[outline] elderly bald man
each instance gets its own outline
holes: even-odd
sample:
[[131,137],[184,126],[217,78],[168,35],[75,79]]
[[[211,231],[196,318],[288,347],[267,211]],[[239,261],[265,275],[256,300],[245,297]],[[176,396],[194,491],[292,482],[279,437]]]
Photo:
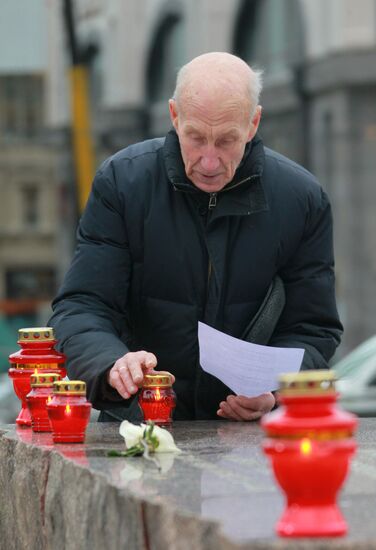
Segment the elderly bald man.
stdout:
[[[279,347],[304,347],[305,353],[302,368],[325,368],[339,342],[342,329],[335,306],[331,215],[328,198],[313,176],[303,168],[264,146],[257,132],[261,115],[259,100],[261,85],[260,74],[232,54],[215,52],[198,56],[179,71],[174,98],[168,102],[173,129],[163,138],[153,139],[130,146],[107,159],[98,170],[86,208],[79,225],[77,250],[59,293],[53,303],[54,314],[49,322],[55,327],[61,350],[67,354],[69,377],[87,381],[89,400],[101,411],[100,420],[141,419],[136,397],[145,373],[155,370],[172,372],[177,399],[175,419],[208,419],[255,420],[275,406],[275,398],[271,392],[254,398],[234,394],[218,380],[200,368],[197,332],[199,320],[235,337]],[[284,298],[265,308],[273,283],[281,280]]]

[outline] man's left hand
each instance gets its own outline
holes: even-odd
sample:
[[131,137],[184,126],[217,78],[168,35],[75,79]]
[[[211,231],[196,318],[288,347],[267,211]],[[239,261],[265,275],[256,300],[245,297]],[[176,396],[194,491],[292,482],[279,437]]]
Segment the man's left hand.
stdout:
[[237,421],[250,421],[259,419],[265,414],[271,411],[276,403],[275,397],[271,392],[267,392],[255,397],[247,397],[239,395],[229,395],[226,400],[221,402],[218,409],[217,414],[219,417]]

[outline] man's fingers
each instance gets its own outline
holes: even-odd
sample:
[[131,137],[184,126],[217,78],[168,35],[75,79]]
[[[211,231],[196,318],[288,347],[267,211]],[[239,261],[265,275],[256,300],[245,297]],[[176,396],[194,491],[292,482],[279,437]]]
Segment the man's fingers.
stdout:
[[123,366],[121,367],[120,367],[118,371],[121,379],[126,389],[130,394],[134,394],[138,391],[138,387],[135,383],[131,375],[129,367]]
[[254,411],[253,409],[248,409],[239,404],[238,396],[231,395],[227,397],[226,402],[233,412],[240,420],[245,421],[253,420],[259,418],[258,411]]
[[154,369],[157,365],[157,360],[156,356],[152,353],[148,352],[141,352],[145,354],[142,361],[145,369],[148,371]]
[[139,351],[141,352],[130,353],[125,356],[125,361],[129,371],[132,385],[136,389],[131,390],[133,394],[142,383],[144,376],[144,372],[148,372],[149,370],[154,368],[157,364],[157,360],[154,354],[144,351]]
[[128,399],[131,395],[136,394],[139,389],[142,385],[145,373],[162,374],[168,374],[171,378],[173,384],[175,381],[175,376],[166,371],[156,371],[157,361],[156,356],[152,353],[143,351],[137,352],[129,352],[117,360],[114,365],[109,371],[107,376],[108,383],[118,391],[123,398]]
[[[220,403],[220,408],[225,411],[226,417],[230,417],[234,419],[245,421],[252,421],[257,420],[272,409],[275,403],[274,395],[268,392],[255,397],[251,397],[228,395],[226,402]],[[229,408],[228,410],[222,403],[226,403]]]
[[130,395],[125,386],[120,376],[119,371],[115,369],[111,369],[108,380],[109,384],[116,389],[121,396],[125,399],[129,399]]
[[230,419],[234,420],[241,421],[242,419],[238,413],[233,409],[227,401],[224,401],[220,403],[220,409],[222,412],[224,417]]
[[271,392],[267,392],[258,396],[252,397],[241,396],[241,395],[236,396],[237,403],[246,409],[250,409],[254,411],[258,411],[262,413],[269,412],[274,406],[276,401],[275,398]]
[[250,398],[243,396],[239,396],[229,395],[226,400],[220,403],[219,409],[217,412],[218,416],[239,421],[252,421],[257,420],[274,406],[275,401],[272,394],[267,393],[256,397]]
[[121,370],[124,368],[126,369],[131,382],[137,392],[138,387],[143,381],[144,374],[140,358],[132,354],[132,356],[126,359],[126,367],[122,367]]

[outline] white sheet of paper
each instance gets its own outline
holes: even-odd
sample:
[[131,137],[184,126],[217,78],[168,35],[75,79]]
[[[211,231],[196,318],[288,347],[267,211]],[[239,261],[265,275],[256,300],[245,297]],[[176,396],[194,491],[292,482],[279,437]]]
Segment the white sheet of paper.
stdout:
[[203,370],[217,377],[233,391],[237,394],[249,397],[259,395],[265,392],[278,389],[278,377],[280,373],[296,372],[300,369],[305,349],[295,348],[282,348],[259,345],[246,342],[214,329],[203,323],[199,322],[198,332],[200,352],[200,363]]

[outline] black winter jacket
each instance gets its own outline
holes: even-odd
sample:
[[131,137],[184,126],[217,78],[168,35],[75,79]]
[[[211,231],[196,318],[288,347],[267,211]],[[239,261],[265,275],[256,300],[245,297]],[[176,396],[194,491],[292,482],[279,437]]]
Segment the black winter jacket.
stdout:
[[128,351],[147,350],[157,355],[159,369],[172,372],[176,377],[175,389],[178,400],[175,419],[198,419],[215,418],[219,404],[231,391],[215,378],[203,372],[198,363],[197,324],[200,320],[235,337],[241,337],[245,328],[257,311],[274,276],[279,273],[285,285],[286,305],[268,345],[306,348],[303,368],[325,368],[339,342],[342,329],[335,305],[331,212],[327,197],[312,175],[297,164],[264,147],[258,135],[246,148],[244,157],[231,183],[217,194],[209,195],[199,190],[186,178],[177,136],[172,130],[165,139],[155,139],[133,145],[119,152],[104,162],[97,173],[89,200],[78,229],[78,246],[70,268],[53,305],[54,313],[49,323],[55,327],[61,350],[67,354],[69,377],[87,381],[88,397],[97,408],[111,409],[109,419],[138,418],[136,400],[124,401],[105,381],[106,373],[116,360]]

